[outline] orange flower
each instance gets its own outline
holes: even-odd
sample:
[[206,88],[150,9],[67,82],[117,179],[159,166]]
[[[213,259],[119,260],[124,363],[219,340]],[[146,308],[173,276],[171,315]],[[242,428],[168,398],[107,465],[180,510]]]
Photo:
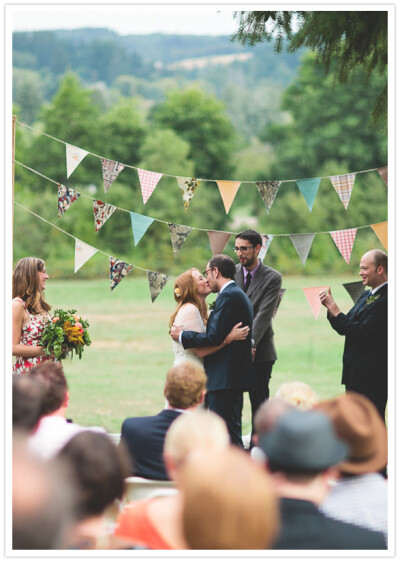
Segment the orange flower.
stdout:
[[70,322],[67,320],[64,324],[63,328],[67,336],[68,341],[74,344],[83,345],[84,345],[84,343],[82,335],[79,330],[79,329],[74,326],[71,326]]

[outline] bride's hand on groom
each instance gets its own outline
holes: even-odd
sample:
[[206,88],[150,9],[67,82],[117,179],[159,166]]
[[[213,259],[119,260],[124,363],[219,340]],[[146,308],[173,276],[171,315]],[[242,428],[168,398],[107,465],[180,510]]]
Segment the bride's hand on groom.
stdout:
[[232,341],[243,340],[248,336],[250,330],[251,329],[247,326],[242,327],[242,322],[240,322],[234,326],[231,331],[226,337],[224,340],[224,343],[228,344],[232,342]]
[[176,326],[174,323],[171,327],[170,334],[173,340],[175,341],[179,341],[179,337],[181,332],[183,331],[181,326]]

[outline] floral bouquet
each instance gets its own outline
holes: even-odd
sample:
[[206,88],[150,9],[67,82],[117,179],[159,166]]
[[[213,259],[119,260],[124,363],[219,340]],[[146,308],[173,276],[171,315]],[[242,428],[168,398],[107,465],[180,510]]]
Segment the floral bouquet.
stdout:
[[89,346],[91,342],[87,329],[89,322],[76,315],[76,310],[71,310],[65,311],[61,309],[55,309],[53,318],[45,325],[40,343],[45,349],[46,355],[52,355],[58,360],[67,358],[68,356],[72,358],[74,350],[81,360],[81,357],[85,346]]

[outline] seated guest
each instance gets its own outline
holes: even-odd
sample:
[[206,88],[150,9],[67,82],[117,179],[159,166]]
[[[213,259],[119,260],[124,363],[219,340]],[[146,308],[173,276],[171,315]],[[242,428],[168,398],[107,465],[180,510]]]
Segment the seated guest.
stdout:
[[290,381],[280,385],[275,394],[275,397],[283,400],[291,404],[300,410],[307,410],[313,407],[318,401],[318,396],[310,386],[303,382],[299,381]]
[[41,403],[44,393],[43,387],[36,381],[28,377],[13,377],[12,384],[12,422],[13,430],[21,430],[27,432],[28,434],[33,433],[37,426],[41,415]]
[[266,549],[270,547],[277,533],[279,520],[277,500],[270,480],[262,467],[254,463],[244,452],[232,447],[218,452],[200,451],[191,457],[183,468],[181,481],[183,497],[183,528],[185,538],[190,549],[205,549],[240,550]]
[[[119,517],[115,531],[117,536],[143,543],[153,549],[186,549],[187,545],[183,536],[181,523],[182,497],[180,491],[175,495],[154,497],[132,502],[125,507]],[[225,422],[218,416],[212,412],[199,410],[186,415],[178,417],[171,425],[165,438],[164,453],[165,462],[169,475],[176,483],[179,491],[180,489],[180,473],[191,453],[198,450],[217,452],[228,447],[229,443],[229,436]]]
[[378,531],[383,532],[387,539],[388,515],[388,496],[387,483],[382,474],[378,473],[387,464],[387,432],[385,424],[372,402],[366,397],[357,393],[350,391],[331,400],[327,400],[317,404],[316,409],[321,410],[329,416],[339,437],[348,444],[350,451],[349,458],[345,460],[339,465],[340,477],[336,484],[332,488],[320,507],[325,514],[336,519]]
[[203,367],[191,361],[187,361],[173,367],[168,371],[164,391],[167,402],[166,408],[156,415],[147,417],[134,417],[128,418],[122,423],[121,440],[129,451],[132,464],[132,474],[144,478],[158,480],[170,480],[163,461],[163,451],[165,436],[172,422],[183,412],[196,408],[204,401],[206,382],[206,376]]
[[74,423],[67,423],[66,414],[69,403],[69,395],[67,383],[61,364],[54,362],[46,362],[32,368],[26,376],[36,381],[41,384],[44,389],[44,394],[41,403],[41,408],[39,424],[34,434],[29,438],[28,445],[29,449],[36,454],[46,459],[53,457],[63,446],[68,440],[81,431],[89,429],[96,431],[105,432],[104,429],[97,427],[86,428]]
[[377,550],[386,548],[384,535],[379,533],[329,518],[318,509],[328,493],[330,483],[337,475],[337,467],[348,455],[348,446],[336,436],[331,421],[324,413],[317,411],[304,412],[295,410],[283,414],[269,433],[259,435],[259,444],[267,456],[267,469],[273,480],[276,492],[280,498],[281,529],[272,549],[290,550],[314,549]]

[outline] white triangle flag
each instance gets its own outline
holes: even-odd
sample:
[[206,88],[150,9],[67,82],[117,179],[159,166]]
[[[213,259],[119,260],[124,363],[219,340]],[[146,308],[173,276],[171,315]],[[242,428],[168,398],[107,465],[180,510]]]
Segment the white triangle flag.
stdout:
[[91,257],[97,253],[97,249],[85,243],[78,239],[75,239],[75,263],[74,272],[76,273]]
[[72,173],[85,157],[89,152],[85,150],[72,145],[66,144],[66,158],[67,176],[68,179]]

